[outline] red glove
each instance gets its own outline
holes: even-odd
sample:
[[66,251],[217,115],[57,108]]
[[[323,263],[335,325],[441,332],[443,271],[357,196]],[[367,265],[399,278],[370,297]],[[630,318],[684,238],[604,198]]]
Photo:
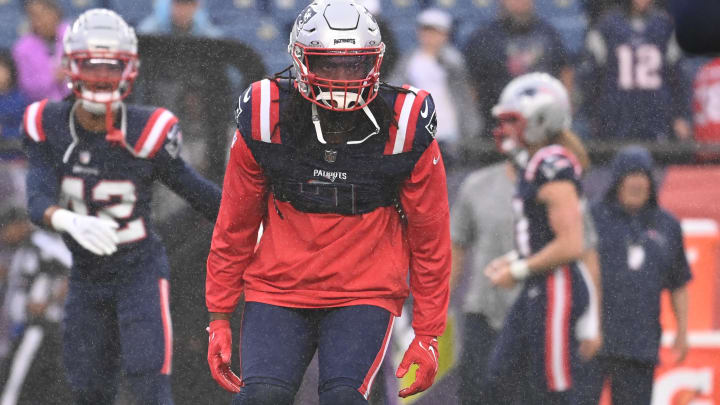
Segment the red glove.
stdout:
[[439,355],[437,338],[432,336],[416,336],[411,343],[405,353],[396,373],[396,377],[401,378],[406,374],[412,364],[417,364],[418,366],[413,384],[408,388],[403,389],[399,392],[399,396],[404,398],[426,390],[433,384],[438,368],[438,363]]
[[232,335],[229,320],[215,320],[210,322],[207,330],[209,334],[208,355],[208,362],[211,374],[219,385],[228,391],[235,393],[240,392],[241,387],[245,386],[240,378],[230,370],[230,363],[232,347]]

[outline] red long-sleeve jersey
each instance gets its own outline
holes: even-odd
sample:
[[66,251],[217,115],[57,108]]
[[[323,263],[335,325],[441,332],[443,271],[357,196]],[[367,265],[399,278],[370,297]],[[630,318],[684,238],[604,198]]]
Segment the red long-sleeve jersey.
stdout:
[[[225,176],[222,201],[207,263],[206,302],[209,312],[232,313],[244,292],[245,300],[298,308],[320,308],[353,305],[377,305],[398,316],[410,291],[414,296],[413,325],[416,334],[439,336],[444,328],[449,296],[450,255],[449,216],[445,171],[437,142],[432,140],[415,162],[410,175],[399,187],[399,201],[407,218],[402,218],[394,206],[382,206],[364,214],[310,213],[298,210],[289,202],[278,201],[272,193],[266,171],[258,162],[248,144],[255,139],[240,132],[246,130],[239,119],[239,131],[233,143]],[[428,116],[428,103],[432,106],[431,97],[422,91],[414,100],[391,99],[399,113],[407,102],[417,121]],[[241,103],[239,111],[248,110],[263,117],[258,110],[271,103],[261,103],[262,87],[256,83],[245,94],[245,106]],[[263,223],[263,234],[256,247],[259,227]],[[422,122],[410,128],[423,128]]]

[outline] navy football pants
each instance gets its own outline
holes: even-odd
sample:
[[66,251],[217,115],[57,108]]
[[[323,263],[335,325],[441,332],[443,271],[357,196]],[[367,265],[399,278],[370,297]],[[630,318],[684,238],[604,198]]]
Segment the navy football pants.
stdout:
[[483,394],[483,383],[489,359],[499,333],[489,324],[488,320],[484,315],[477,313],[466,313],[464,319],[464,330],[462,340],[462,354],[459,361],[460,381],[458,392],[460,405],[480,405]]
[[483,395],[487,395],[481,403],[498,405],[519,403],[536,405],[571,404],[574,386],[573,378],[579,371],[581,363],[578,353],[578,343],[575,337],[575,325],[588,306],[588,287],[578,268],[573,265],[561,267],[546,276],[528,279],[507,317],[489,362],[486,385]]
[[172,336],[168,298],[169,292],[167,278],[159,278],[158,266],[167,265],[165,258],[155,258],[151,266],[132,270],[131,276],[123,277],[122,282],[106,283],[71,280],[65,311],[63,345],[63,358],[70,384],[77,404],[112,404],[118,383],[118,376],[121,369],[127,375],[128,385],[139,404],[173,404],[170,389],[170,376],[172,348]]
[[389,342],[394,318],[387,310],[373,306],[365,305],[320,309],[302,309],[282,307],[255,302],[246,302],[242,322],[241,350],[242,376],[245,386],[234,398],[233,405],[284,404],[291,405],[302,381],[303,376],[316,350],[318,351],[320,404],[367,404],[367,397],[376,374],[381,364]]
[[580,405],[598,405],[605,379],[609,380],[611,392],[612,404],[617,405],[649,405],[652,399],[655,365],[648,362],[643,362],[615,357],[597,356],[584,367],[578,380],[577,395],[579,399],[573,403]]

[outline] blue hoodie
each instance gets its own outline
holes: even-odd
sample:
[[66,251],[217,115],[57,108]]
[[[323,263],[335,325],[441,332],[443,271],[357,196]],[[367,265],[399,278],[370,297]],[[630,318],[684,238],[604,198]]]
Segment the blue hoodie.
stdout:
[[[690,270],[684,252],[682,231],[678,220],[657,205],[657,185],[652,176],[654,166],[652,158],[646,149],[636,146],[623,148],[616,156],[612,164],[612,182],[603,200],[591,207],[599,238],[598,251],[600,257],[603,292],[603,314],[604,346],[600,354],[652,363],[656,363],[661,334],[659,319],[660,309],[660,294],[663,289],[674,289],[684,286],[691,278]],[[651,178],[651,195],[645,207],[635,214],[630,214],[623,209],[617,198],[617,189],[625,176],[638,172],[645,172]]]

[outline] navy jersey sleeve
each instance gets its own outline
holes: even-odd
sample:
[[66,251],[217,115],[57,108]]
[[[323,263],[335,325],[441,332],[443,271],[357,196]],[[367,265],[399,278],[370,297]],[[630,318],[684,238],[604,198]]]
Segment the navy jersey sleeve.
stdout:
[[174,125],[169,131],[163,145],[154,157],[156,170],[159,179],[173,191],[188,202],[193,208],[201,213],[210,221],[215,222],[220,205],[221,193],[219,187],[203,177],[185,162],[179,155],[182,142],[182,135],[178,125]]
[[581,167],[573,155],[566,149],[557,145],[552,145],[537,151],[528,164],[525,174],[525,178],[539,189],[544,184],[554,181],[570,181],[578,185],[581,172]]
[[59,176],[53,162],[50,148],[45,140],[37,141],[26,135],[23,140],[23,145],[24,151],[28,159],[28,170],[26,176],[26,184],[28,211],[32,222],[39,226],[43,226],[43,217],[46,210],[51,206],[57,204],[59,188]]
[[243,91],[241,95],[238,99],[235,111],[235,120],[237,128],[242,135],[248,135],[251,133],[252,119],[252,114],[251,107],[252,109],[253,83],[247,89]]
[[671,253],[670,264],[665,278],[663,287],[667,289],[673,290],[681,287],[691,280],[692,277],[684,248],[682,230],[677,220],[671,219],[671,229],[668,235],[668,249]]

